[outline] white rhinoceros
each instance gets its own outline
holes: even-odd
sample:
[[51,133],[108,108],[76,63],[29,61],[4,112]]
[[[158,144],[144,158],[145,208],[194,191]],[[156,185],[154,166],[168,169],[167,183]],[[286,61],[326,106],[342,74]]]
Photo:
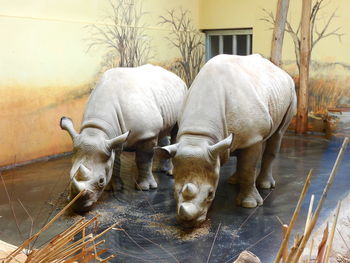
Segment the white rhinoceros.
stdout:
[[[159,149],[166,155],[173,158],[175,185],[175,197],[177,201],[177,219],[185,225],[192,226],[197,225],[205,220],[207,212],[214,198],[218,183],[220,166],[228,159],[230,153],[237,152],[237,167],[235,177],[229,178],[232,182],[237,176],[240,187],[240,191],[237,198],[237,204],[246,207],[255,207],[263,202],[255,184],[263,188],[274,187],[275,182],[272,176],[272,163],[279,149],[282,137],[295,113],[296,99],[294,83],[291,77],[281,69],[259,55],[242,56],[228,55],[219,55],[208,61],[201,70],[192,85],[179,118],[179,129],[177,137],[177,143]],[[257,177],[257,170],[262,157],[261,170]]]
[[140,190],[147,190],[151,188],[157,188],[157,183],[152,174],[152,163],[154,152],[153,148],[157,145],[158,139],[170,133],[177,121],[187,90],[185,83],[174,74],[160,67],[151,65],[146,65],[134,68],[114,68],[105,72],[90,95],[82,121],[80,133],[75,132],[71,119],[63,117],[60,122],[60,126],[69,133],[73,141],[74,150],[73,163],[70,174],[71,179],[70,198],[74,197],[83,189],[88,190],[76,203],[75,210],[79,211],[87,210],[99,197],[111,179],[116,154],[120,154],[121,148],[136,152],[135,160],[138,170],[138,178],[135,186]]

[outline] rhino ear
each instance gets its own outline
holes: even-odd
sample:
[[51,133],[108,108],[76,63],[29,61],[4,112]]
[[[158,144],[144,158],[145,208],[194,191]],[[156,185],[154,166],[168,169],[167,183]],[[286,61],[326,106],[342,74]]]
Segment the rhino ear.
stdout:
[[78,134],[75,129],[73,123],[71,119],[67,117],[62,117],[60,121],[60,125],[61,129],[66,130],[68,132],[72,139],[73,141],[78,135]]
[[226,138],[213,145],[209,146],[209,151],[212,156],[216,156],[223,152],[224,151],[230,149],[233,143],[234,139],[234,134],[231,134]]
[[174,144],[162,147],[155,147],[154,149],[156,153],[157,154],[163,158],[165,159],[169,159],[175,156],[177,151],[178,146],[178,142],[177,144]]
[[131,132],[132,131],[129,131],[125,133],[112,139],[108,140],[106,140],[107,147],[112,150],[116,148],[125,142],[126,142]]

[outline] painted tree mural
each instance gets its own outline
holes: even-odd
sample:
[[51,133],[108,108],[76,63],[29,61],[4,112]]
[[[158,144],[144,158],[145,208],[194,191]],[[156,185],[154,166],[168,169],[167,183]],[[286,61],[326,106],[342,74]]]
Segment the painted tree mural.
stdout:
[[[311,44],[310,57],[313,49],[322,39],[333,36],[338,37],[339,41],[343,35],[341,32],[341,27],[331,28],[332,23],[336,17],[336,9],[328,16],[321,12],[320,11],[326,7],[326,1],[322,0],[313,1],[310,19],[311,40]],[[301,23],[298,24],[296,29],[287,19],[286,24],[285,31],[291,35],[294,45],[294,49],[298,71],[300,73],[300,37]],[[274,26],[276,21],[272,12],[265,9],[262,9],[266,16],[260,19]],[[323,25],[317,26],[320,24],[319,20],[324,20]]]
[[104,47],[106,51],[102,64],[102,71],[115,67],[132,67],[144,64],[149,60],[151,48],[149,39],[145,31],[146,25],[142,23],[142,17],[146,14],[143,10],[141,3],[141,0],[109,0],[109,12],[104,18],[102,24],[95,24],[87,26],[91,34],[89,41],[88,51],[97,46]]
[[203,35],[194,25],[189,11],[180,9],[172,9],[164,16],[160,16],[160,24],[166,25],[170,26],[171,30],[170,35],[166,38],[172,46],[176,48],[179,52],[181,57],[175,63],[172,67],[173,71],[183,78],[186,83],[189,87],[198,73],[204,61],[204,48]]

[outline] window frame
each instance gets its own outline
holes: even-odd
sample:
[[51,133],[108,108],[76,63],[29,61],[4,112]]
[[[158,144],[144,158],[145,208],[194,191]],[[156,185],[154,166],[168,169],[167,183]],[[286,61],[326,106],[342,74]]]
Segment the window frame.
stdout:
[[247,49],[247,54],[251,54],[253,39],[253,28],[245,28],[241,29],[222,29],[214,30],[216,29],[207,30],[203,30],[206,36],[205,37],[205,45],[206,43],[205,52],[205,58],[207,62],[212,56],[211,55],[211,42],[210,40],[211,36],[218,36],[219,38],[219,54],[223,54],[224,44],[223,46],[224,39],[223,41],[223,36],[227,35],[231,35],[233,36],[232,43],[232,52],[233,54],[237,54],[237,40],[236,36],[239,35],[247,35],[247,44],[246,51]]

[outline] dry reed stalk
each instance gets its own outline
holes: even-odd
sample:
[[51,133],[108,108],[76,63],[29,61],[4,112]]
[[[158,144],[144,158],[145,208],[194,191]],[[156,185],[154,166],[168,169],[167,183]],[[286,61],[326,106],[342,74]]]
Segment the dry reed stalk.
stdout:
[[[63,246],[63,249],[67,249],[70,247],[64,247],[67,243],[73,240],[75,235],[81,231],[82,226],[78,227],[75,228],[79,228],[77,230],[68,232],[66,235],[58,235],[43,248],[40,250],[40,254],[42,255],[46,255],[49,251],[55,250],[55,253],[58,253]],[[37,260],[41,259],[40,258],[38,255]],[[71,247],[74,243],[71,245],[70,245]],[[85,225],[84,223],[83,226]]]
[[322,239],[318,247],[317,255],[316,258],[316,262],[319,263],[323,263],[324,261],[325,254],[327,243],[328,238],[329,234],[328,229],[328,221],[326,225],[326,226],[323,232]]
[[21,239],[22,240],[24,240],[24,238],[19,226],[18,220],[16,215],[15,212],[11,199],[10,195],[8,191],[3,177],[1,171],[0,172],[0,176],[4,187],[5,193],[7,197],[9,205],[11,209],[12,214],[15,221],[16,226]]
[[297,263],[306,245],[306,244],[310,237],[312,231],[317,221],[324,202],[327,196],[329,190],[333,183],[334,179],[335,176],[339,167],[349,141],[349,139],[347,136],[344,140],[330,175],[326,185],[324,189],[320,200],[318,203],[317,207],[308,227],[306,232],[302,239],[301,243],[297,250],[297,252],[294,258],[291,262],[293,263]]
[[340,210],[341,205],[341,201],[338,201],[338,203],[336,211],[335,217],[331,231],[330,236],[330,238],[328,240],[328,244],[325,256],[325,263],[328,263],[332,247],[335,231],[338,218]]
[[[92,253],[82,259],[79,263],[90,262],[94,259],[98,259],[100,255],[101,255],[107,251],[107,249],[102,249],[104,250],[101,250],[95,253]],[[94,248],[91,249],[94,250]],[[101,262],[101,260],[98,261]]]
[[337,231],[341,238],[346,247],[347,247],[348,251],[349,253],[350,251],[350,249],[348,245],[343,236],[339,230],[338,228]]
[[[60,251],[60,249],[66,249],[70,248],[64,247],[69,242],[73,240],[75,235],[80,232],[87,226],[94,222],[97,218],[95,217],[90,220],[84,222],[80,220],[74,224],[74,225],[55,237],[49,242],[41,249],[35,254],[35,260],[39,261],[44,257],[50,252],[51,257],[52,256]],[[55,253],[52,253],[51,251],[55,251]]]
[[[105,240],[101,240],[93,246],[88,247],[83,250],[78,254],[74,256],[68,260],[65,260],[65,263],[72,263],[79,259],[83,259],[86,255],[95,251],[95,247],[96,247],[100,245],[105,243]],[[106,250],[102,250],[100,251],[104,251]]]
[[178,259],[169,251],[159,244],[156,243],[149,239],[145,237],[140,234],[137,234],[141,237],[151,243],[157,246],[162,250],[169,255],[178,263],[180,263]]
[[[287,258],[286,263],[290,263],[293,258],[297,252],[297,250],[302,240],[302,236],[301,238],[298,234],[294,240],[294,243],[292,248],[290,249],[290,253],[289,253]],[[298,238],[300,239],[297,239]]]
[[31,222],[30,232],[29,233],[29,237],[32,236],[33,229],[34,223],[34,221],[32,217],[26,208],[23,204],[20,199],[17,199],[17,200],[27,215]]
[[107,258],[100,261],[100,263],[102,263],[107,262],[115,257],[115,255],[112,255],[108,257]]
[[[93,247],[88,247],[83,250],[78,254],[69,259],[64,261],[64,263],[73,263],[80,259],[84,259],[84,256],[85,258],[87,254],[91,253],[96,249]],[[100,245],[105,243],[105,240],[101,240],[100,242],[96,243],[96,246]],[[106,249],[103,249],[99,251],[103,251]]]
[[71,248],[70,249],[61,251],[59,254],[55,255],[56,257],[61,258],[65,258],[77,252],[83,248],[83,247],[92,243],[93,239],[93,235],[91,234],[89,234],[88,238],[90,238],[89,240],[85,241],[78,240],[80,242],[73,244],[76,245]]
[[304,186],[301,193],[296,207],[284,238],[280,247],[275,260],[274,263],[278,263],[282,257],[283,252],[288,244],[289,239],[290,235],[300,211],[301,206],[307,192],[310,185],[311,179],[313,173],[313,169],[311,169],[304,184]]
[[310,221],[312,217],[312,212],[314,200],[314,194],[312,194],[310,201],[308,213],[307,217],[304,231],[304,236],[307,230],[307,226],[308,226]]
[[[40,261],[45,259],[48,260],[52,258],[59,258],[61,253],[66,253],[72,250],[73,248],[73,250],[81,244],[81,243],[85,241],[81,239],[76,242],[72,243],[72,244],[65,247],[72,239],[65,239],[57,245],[49,245],[47,249],[45,250],[41,250],[41,253],[36,256],[35,259],[36,261]],[[90,234],[87,238],[92,237],[92,234]]]
[[[287,259],[288,255],[288,246],[285,246],[285,247],[282,253],[282,262],[285,263]],[[284,239],[287,233],[288,229],[288,225],[284,224],[282,226],[282,231],[283,235],[282,238]]]
[[213,248],[219,232],[221,225],[221,221],[218,227],[212,243],[211,248],[209,252],[209,255],[208,255],[206,263],[210,263],[209,262]]
[[3,263],[7,263],[17,255],[24,249],[33,241],[37,239],[42,232],[43,232],[50,226],[67,210],[85,191],[83,190],[60,211],[57,215],[53,218],[42,228],[35,234],[33,236],[26,240],[15,250],[5,259]]
[[[92,233],[86,235],[86,228],[97,222],[97,217],[93,217],[92,219],[87,220],[83,218],[53,238],[40,249],[32,250],[29,254],[26,261],[28,263],[32,262],[39,263],[51,262],[56,263],[66,263],[79,261],[80,262],[89,262],[93,260],[96,262],[106,262],[114,257],[114,254],[104,259],[100,258],[99,256],[107,251],[106,249],[98,250],[95,248],[106,242],[104,240],[100,241],[95,244],[95,240],[99,238],[112,229],[121,230],[113,227],[117,226],[114,224],[103,231],[99,234],[94,236]],[[13,251],[3,262],[6,263],[16,259],[14,258],[21,250],[29,245],[38,238],[40,234],[46,230],[51,225],[70,207],[72,203],[78,199],[85,191],[82,191],[65,207],[55,216],[41,229],[35,234],[23,242],[23,244]],[[74,241],[75,237],[81,232],[81,236],[78,240]]]
[[[138,247],[144,251],[148,254],[152,256],[153,256],[157,257],[161,262],[162,260],[158,255],[150,253],[150,252],[136,242],[135,239],[133,239],[125,229],[122,229],[122,230],[133,243]],[[114,229],[113,227],[113,230],[121,230],[119,229]]]

